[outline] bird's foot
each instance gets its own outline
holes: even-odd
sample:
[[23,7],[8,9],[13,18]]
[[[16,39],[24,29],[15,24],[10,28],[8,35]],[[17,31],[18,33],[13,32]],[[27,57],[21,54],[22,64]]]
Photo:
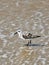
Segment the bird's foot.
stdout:
[[31,46],[33,44],[29,43],[27,44],[25,45],[27,46]]
[[27,42],[29,43],[26,44],[26,46],[31,46],[32,44],[31,45],[31,40]]

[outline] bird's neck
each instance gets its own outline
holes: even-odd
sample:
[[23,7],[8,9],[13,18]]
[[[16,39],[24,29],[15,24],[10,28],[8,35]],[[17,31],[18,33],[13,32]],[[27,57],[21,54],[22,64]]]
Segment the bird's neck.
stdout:
[[19,37],[22,37],[22,33],[20,33],[22,32],[18,33]]
[[20,38],[24,40],[25,40],[22,35],[22,32],[20,32],[19,34],[18,32],[19,38]]

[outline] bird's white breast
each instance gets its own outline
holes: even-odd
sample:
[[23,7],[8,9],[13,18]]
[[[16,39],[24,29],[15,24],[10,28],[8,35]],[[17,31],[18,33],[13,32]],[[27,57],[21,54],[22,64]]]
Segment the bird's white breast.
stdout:
[[26,40],[21,36],[24,35],[20,32],[19,34],[18,32],[19,38],[20,38],[24,40]]

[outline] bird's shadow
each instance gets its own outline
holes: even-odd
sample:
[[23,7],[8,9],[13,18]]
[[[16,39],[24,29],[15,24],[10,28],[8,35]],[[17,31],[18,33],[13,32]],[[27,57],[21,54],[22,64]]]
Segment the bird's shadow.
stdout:
[[44,44],[40,45],[42,44],[24,44],[24,46],[46,46]]

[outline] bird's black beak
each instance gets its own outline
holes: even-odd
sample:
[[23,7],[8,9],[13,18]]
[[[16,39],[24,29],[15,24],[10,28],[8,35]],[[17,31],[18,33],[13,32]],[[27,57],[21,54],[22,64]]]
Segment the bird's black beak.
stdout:
[[16,32],[13,34],[16,35],[18,33]]

